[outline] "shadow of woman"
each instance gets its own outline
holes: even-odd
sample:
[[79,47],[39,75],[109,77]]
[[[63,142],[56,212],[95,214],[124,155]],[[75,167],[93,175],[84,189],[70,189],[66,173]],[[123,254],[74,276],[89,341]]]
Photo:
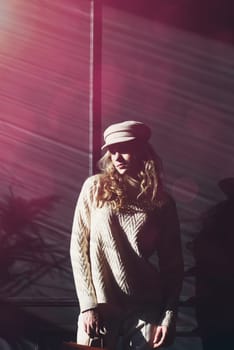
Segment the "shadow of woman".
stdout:
[[204,350],[229,349],[234,349],[234,178],[224,178],[218,184],[219,188],[223,191],[227,198],[213,207],[203,216],[202,223],[202,228],[199,234],[193,242],[194,255],[196,263],[195,271],[196,283],[196,314],[199,331],[201,335]]

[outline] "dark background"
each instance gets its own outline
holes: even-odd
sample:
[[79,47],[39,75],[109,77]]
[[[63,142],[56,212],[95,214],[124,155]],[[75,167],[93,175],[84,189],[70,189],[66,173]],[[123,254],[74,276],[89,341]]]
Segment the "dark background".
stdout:
[[[185,275],[175,344],[172,349],[232,349],[234,277],[233,249],[234,143],[233,133],[234,54],[233,42],[234,10],[232,1],[169,0],[125,1],[96,1],[93,19],[93,1],[79,0],[3,0],[0,4],[0,158],[1,162],[0,175],[0,301],[1,305],[0,326],[0,349],[58,349],[63,340],[74,340],[77,316],[79,309],[75,294],[69,255],[70,232],[74,208],[82,183],[87,176],[95,171],[95,161],[100,155],[98,145],[101,141],[102,130],[111,123],[128,119],[141,120],[153,128],[152,144],[163,158],[166,186],[176,201],[180,218],[185,264]],[[93,22],[95,26],[94,39],[91,32]]]

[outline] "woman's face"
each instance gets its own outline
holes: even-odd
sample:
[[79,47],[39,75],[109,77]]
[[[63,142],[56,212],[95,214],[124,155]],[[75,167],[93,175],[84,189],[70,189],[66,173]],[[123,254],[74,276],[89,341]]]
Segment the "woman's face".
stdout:
[[138,168],[137,164],[138,164],[136,156],[137,151],[135,142],[128,142],[124,143],[119,143],[112,145],[111,144],[108,148],[111,156],[111,160],[116,170],[120,175],[127,174],[133,177],[137,175]]

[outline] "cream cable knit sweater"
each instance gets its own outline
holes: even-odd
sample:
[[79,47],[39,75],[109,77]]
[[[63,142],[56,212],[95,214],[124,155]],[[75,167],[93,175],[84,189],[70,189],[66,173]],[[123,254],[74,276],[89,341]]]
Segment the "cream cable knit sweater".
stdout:
[[[95,204],[95,195],[99,180],[98,174],[87,179],[83,186],[76,206],[72,230],[70,253],[75,283],[81,312],[95,307],[100,303],[108,303],[122,306],[132,304],[142,305],[151,304],[158,308],[163,307],[163,313],[162,324],[168,325],[172,315],[176,310],[183,277],[183,266],[179,233],[179,226],[175,206],[172,201],[163,209],[156,209],[151,215],[134,205],[129,212],[114,213],[108,204],[99,209]],[[154,259],[156,254],[158,258]]]

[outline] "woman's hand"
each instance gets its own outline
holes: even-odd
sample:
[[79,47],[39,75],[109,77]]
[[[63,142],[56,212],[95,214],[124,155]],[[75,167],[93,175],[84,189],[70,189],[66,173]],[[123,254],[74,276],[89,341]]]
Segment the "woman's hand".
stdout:
[[99,335],[100,328],[99,319],[99,314],[97,309],[91,309],[84,312],[83,313],[83,319],[84,329],[87,334],[92,338],[93,338]]
[[161,346],[164,342],[168,331],[168,327],[166,326],[156,325],[154,328],[152,342],[152,346],[153,348],[157,348]]

